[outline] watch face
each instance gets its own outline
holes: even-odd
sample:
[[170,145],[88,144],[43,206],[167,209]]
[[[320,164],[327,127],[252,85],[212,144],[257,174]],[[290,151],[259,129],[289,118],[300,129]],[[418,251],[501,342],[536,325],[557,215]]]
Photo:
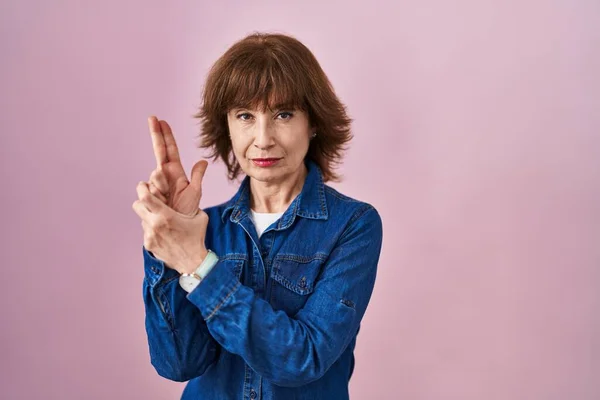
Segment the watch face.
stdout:
[[189,293],[190,292],[196,287],[197,287],[200,282],[198,279],[193,276],[185,274],[186,275],[181,275],[179,279],[180,286]]

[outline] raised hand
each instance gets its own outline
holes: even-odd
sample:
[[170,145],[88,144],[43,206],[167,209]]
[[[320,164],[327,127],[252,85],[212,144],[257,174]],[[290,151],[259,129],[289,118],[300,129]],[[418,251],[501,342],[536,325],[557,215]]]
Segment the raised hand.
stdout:
[[208,252],[204,244],[209,217],[204,211],[200,210],[197,215],[190,216],[177,212],[162,202],[149,191],[149,184],[142,181],[135,187],[139,198],[132,205],[133,210],[137,213],[141,220],[144,233],[144,247],[156,257],[164,261],[167,267],[176,270],[180,273],[192,273],[206,256]]
[[170,126],[164,121],[160,121],[153,116],[148,118],[149,129],[151,134],[154,152],[157,164],[157,168],[151,173],[149,183],[149,191],[164,203],[177,212],[187,215],[193,215],[197,213],[202,194],[202,180],[208,164],[204,159],[198,162],[192,167],[191,181],[188,180],[180,160],[178,148]]

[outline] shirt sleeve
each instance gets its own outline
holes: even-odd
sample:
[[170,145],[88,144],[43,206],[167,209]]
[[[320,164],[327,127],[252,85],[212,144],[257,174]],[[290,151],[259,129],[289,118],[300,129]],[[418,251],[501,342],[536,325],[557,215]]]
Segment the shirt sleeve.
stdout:
[[158,374],[168,379],[182,382],[201,375],[217,358],[220,350],[220,346],[211,335],[204,320],[201,315],[199,309],[193,306],[186,298],[186,293],[178,284],[179,273],[166,267],[164,261],[157,258],[143,246],[144,271],[143,296],[146,316],[145,325],[149,346],[151,362]]
[[241,284],[229,268],[220,268],[219,262],[211,272],[187,298],[197,307],[213,338],[226,350],[242,357],[250,367],[266,379],[279,386],[300,386],[320,378],[341,355],[358,330],[360,322],[365,312],[373,290],[382,243],[382,224],[380,216],[371,205],[356,213],[326,262],[312,293],[303,308],[293,317],[280,310],[276,312],[267,301],[255,295],[252,289]]

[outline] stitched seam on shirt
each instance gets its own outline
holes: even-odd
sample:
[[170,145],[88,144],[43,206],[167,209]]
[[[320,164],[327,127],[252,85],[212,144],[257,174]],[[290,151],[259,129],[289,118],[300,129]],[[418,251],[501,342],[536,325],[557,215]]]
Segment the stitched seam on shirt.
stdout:
[[361,203],[358,200],[342,194],[336,190],[329,186],[325,185],[325,191],[329,194],[343,201],[345,201],[351,203]]
[[158,290],[158,289],[162,290],[166,285],[174,281],[179,281],[179,276],[174,276],[166,280],[160,280],[155,283],[154,288]]
[[148,286],[148,287],[153,288],[156,286],[154,281],[145,276],[144,276],[143,280],[145,281]]
[[359,208],[348,222],[342,234],[338,240],[336,244],[336,246],[344,240],[352,226],[353,223],[369,211],[372,210],[376,210],[372,206],[372,205],[365,203],[363,206],[363,208]]
[[229,298],[233,293],[233,292],[242,284],[238,281],[227,295],[215,308],[211,313],[205,320],[206,321],[207,321],[212,318],[212,317],[220,308]]
[[315,260],[320,260],[322,261],[327,259],[328,255],[319,251],[312,256],[304,257],[293,254],[277,254],[273,260],[273,264],[280,261],[293,261],[301,263],[309,263]]
[[219,258],[221,260],[240,260],[247,261],[247,255],[244,253],[229,253],[231,254],[224,255],[220,255]]
[[323,182],[321,174],[318,174],[319,182],[319,199],[320,201],[321,211],[325,216],[326,212],[326,206],[325,187],[324,182]]

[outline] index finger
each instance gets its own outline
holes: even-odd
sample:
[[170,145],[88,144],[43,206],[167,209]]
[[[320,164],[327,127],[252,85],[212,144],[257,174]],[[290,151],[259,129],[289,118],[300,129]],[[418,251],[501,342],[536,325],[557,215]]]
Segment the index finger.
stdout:
[[166,146],[163,133],[160,124],[158,120],[155,116],[148,117],[148,124],[152,140],[153,148],[157,164],[157,166],[160,166],[168,161]]

